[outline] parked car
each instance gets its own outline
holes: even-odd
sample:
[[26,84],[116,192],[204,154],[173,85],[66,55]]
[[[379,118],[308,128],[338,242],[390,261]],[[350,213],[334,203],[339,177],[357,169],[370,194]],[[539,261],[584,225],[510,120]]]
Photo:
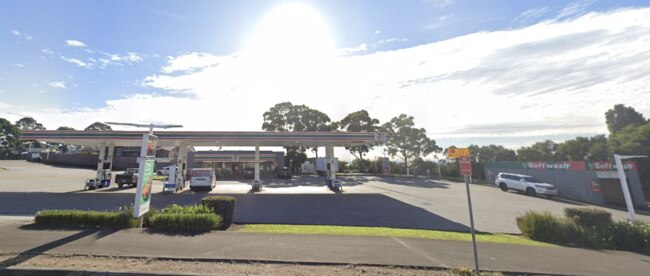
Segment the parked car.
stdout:
[[125,185],[137,186],[138,176],[138,168],[128,168],[124,173],[116,175],[115,181],[120,189]]
[[248,168],[244,168],[242,173],[244,178],[246,178],[253,179],[255,176],[255,170],[256,169],[247,167]]
[[283,168],[278,168],[276,176],[279,178],[288,178],[288,179],[292,178],[292,174],[289,168],[287,167],[281,167]]
[[169,174],[170,169],[171,171],[171,166],[166,166],[168,167],[164,167],[156,171],[156,174],[160,176],[168,176]]
[[534,177],[527,175],[516,174],[508,173],[499,173],[496,178],[495,183],[502,191],[514,190],[523,192],[530,196],[534,196],[540,194],[550,198],[557,195],[557,190],[555,186],[551,184],[545,183],[539,180]]

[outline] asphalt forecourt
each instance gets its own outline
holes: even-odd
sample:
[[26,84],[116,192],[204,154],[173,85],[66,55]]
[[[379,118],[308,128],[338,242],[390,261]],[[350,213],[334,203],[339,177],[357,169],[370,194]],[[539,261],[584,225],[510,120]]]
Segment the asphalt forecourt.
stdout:
[[[312,176],[295,176],[290,180],[267,179],[261,192],[252,193],[247,180],[217,180],[217,186],[210,192],[190,192],[187,188],[179,193],[162,193],[162,182],[154,181],[152,207],[161,208],[175,203],[181,205],[196,204],[207,195],[230,195],[238,199],[238,208],[234,219],[236,223],[362,226],[455,231],[469,231],[466,196],[464,184],[456,182],[406,178],[356,175],[338,177],[345,182],[343,192],[335,193],[327,188],[322,177]],[[84,179],[95,174],[93,170],[56,167],[22,161],[0,161],[0,167],[5,168],[0,179],[0,215],[10,215],[33,216],[37,211],[47,209],[112,210],[132,204],[135,189],[117,189],[114,183],[108,188],[91,191],[83,191]],[[481,232],[520,234],[515,219],[528,211],[547,211],[560,216],[566,207],[589,207],[607,210],[615,220],[624,220],[627,212],[590,205],[559,198],[551,199],[527,196],[513,192],[503,192],[493,186],[471,185],[476,227]],[[640,220],[649,222],[650,216],[638,214]]]

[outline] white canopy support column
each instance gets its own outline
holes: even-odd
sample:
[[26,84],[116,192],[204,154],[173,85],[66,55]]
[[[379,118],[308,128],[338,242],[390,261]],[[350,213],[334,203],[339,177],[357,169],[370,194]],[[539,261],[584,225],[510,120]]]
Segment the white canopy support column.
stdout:
[[115,147],[114,143],[110,143],[108,147],[108,151],[106,161],[107,163],[108,161],[109,165],[108,169],[112,172],[113,163],[114,147]]
[[176,176],[177,190],[179,190],[183,189],[185,185],[187,165],[187,145],[183,143],[182,143],[178,146],[177,165],[176,171],[177,170]]
[[254,179],[252,182],[252,190],[255,191],[260,191],[262,187],[262,183],[264,183],[260,180],[259,161],[259,145],[255,145],[255,166],[254,170],[255,172]]
[[336,176],[334,168],[335,168],[334,163],[334,153],[333,146],[331,145],[327,145],[326,148],[326,153],[327,173],[327,180],[331,182],[331,181],[335,180]]
[[255,178],[253,178],[257,181],[260,181],[260,165],[259,163],[260,159],[259,150],[259,146],[255,146]]
[[96,179],[101,180],[99,181],[103,180],[103,165],[105,160],[106,146],[106,142],[102,142],[99,146],[99,153],[97,167],[96,175]]

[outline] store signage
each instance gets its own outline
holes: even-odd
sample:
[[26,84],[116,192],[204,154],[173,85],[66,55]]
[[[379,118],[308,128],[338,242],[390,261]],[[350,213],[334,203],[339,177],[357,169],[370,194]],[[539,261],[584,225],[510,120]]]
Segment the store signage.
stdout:
[[470,156],[468,148],[450,148],[447,150],[447,154],[448,158],[452,159],[464,157],[468,157]]
[[599,192],[601,191],[600,187],[600,183],[597,182],[599,181],[594,180],[590,180],[589,183],[590,187],[592,192]]
[[552,170],[586,170],[585,162],[572,161],[558,162],[534,161],[524,162],[523,164],[524,168],[529,169]]
[[[590,170],[603,171],[616,171],[617,169],[617,165],[610,162],[604,161],[593,161],[595,162],[590,162],[588,165]],[[625,170],[637,171],[636,161],[628,160],[623,162],[623,166]]]
[[469,157],[462,157],[459,159],[460,169],[460,174],[464,176],[471,176],[472,174],[472,170],[471,163]]

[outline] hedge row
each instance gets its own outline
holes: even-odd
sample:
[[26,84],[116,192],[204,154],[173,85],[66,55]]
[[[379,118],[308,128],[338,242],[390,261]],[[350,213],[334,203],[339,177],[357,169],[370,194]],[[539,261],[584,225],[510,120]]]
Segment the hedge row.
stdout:
[[584,209],[576,210],[572,207],[572,210],[565,210],[566,217],[557,217],[547,212],[542,213],[529,211],[522,216],[517,218],[517,224],[522,234],[534,240],[562,245],[588,248],[621,250],[637,252],[650,255],[650,225],[639,221],[631,222],[623,221],[613,222],[609,213],[601,210],[593,209]]
[[45,210],[37,213],[35,217],[35,223],[40,225],[57,226],[79,226],[100,227],[123,228],[133,227],[136,223],[130,214],[123,212],[106,212],[90,211],[68,210]]
[[[180,230],[194,230],[205,231],[215,229],[226,229],[231,225],[235,206],[235,199],[231,197],[219,196],[211,196],[203,199],[201,205],[197,205],[181,206],[173,204],[163,209],[159,210],[152,208],[143,216],[143,227],[147,227],[157,229]],[[66,210],[46,210],[38,212],[35,217],[35,223],[40,225],[55,226],[75,226],[120,228],[139,227],[139,219],[132,217],[133,211],[133,207],[128,207],[124,208],[120,207],[117,211],[102,212],[96,211]]]
[[215,214],[157,214],[151,217],[151,228],[158,230],[183,230],[206,231],[221,228],[221,217]]
[[202,205],[213,209],[216,214],[222,216],[223,222],[220,229],[227,229],[231,225],[236,205],[236,201],[234,197],[222,196],[209,196],[202,199]]

